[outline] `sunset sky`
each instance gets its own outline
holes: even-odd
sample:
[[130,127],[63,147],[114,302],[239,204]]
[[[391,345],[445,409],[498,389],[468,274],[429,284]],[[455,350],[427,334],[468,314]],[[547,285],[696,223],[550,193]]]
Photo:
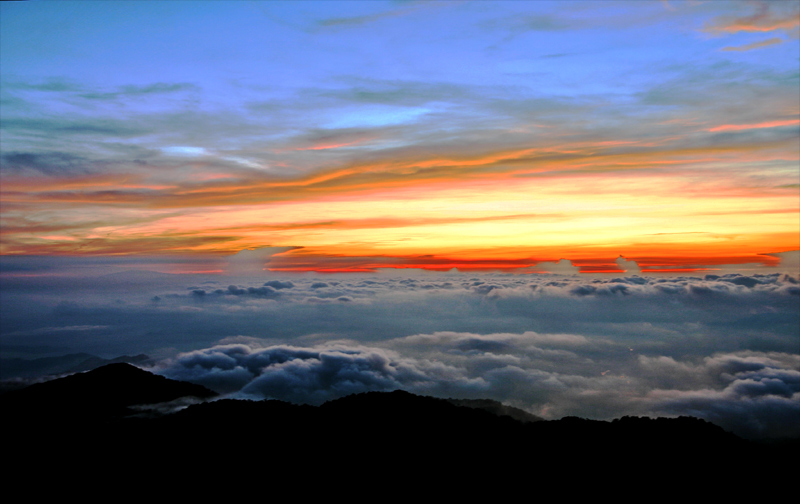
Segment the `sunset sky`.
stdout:
[[0,382],[40,378],[7,374],[12,365],[39,367],[82,352],[106,358],[146,353],[148,369],[169,377],[203,384],[231,397],[316,403],[356,392],[402,389],[441,397],[492,398],[550,419],[570,415],[601,419],[630,415],[701,417],[746,437],[800,436],[800,2],[796,1],[600,1],[355,1],[0,2]]
[[624,272],[615,260],[622,255],[646,272],[712,270],[724,265],[779,266],[781,253],[800,249],[800,95],[798,88],[800,8],[796,2],[3,2],[2,7],[2,254],[11,255],[191,257],[202,271],[219,270],[218,259],[246,250],[277,247],[267,267],[273,271],[376,271],[379,267],[544,272],[560,264],[586,272]]

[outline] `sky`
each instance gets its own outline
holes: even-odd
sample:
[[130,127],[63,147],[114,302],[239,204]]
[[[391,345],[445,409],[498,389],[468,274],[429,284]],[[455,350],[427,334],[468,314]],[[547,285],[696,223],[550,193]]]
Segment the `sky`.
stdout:
[[709,269],[721,264],[779,265],[779,259],[765,254],[800,250],[798,40],[797,2],[536,2],[9,2],[2,5],[2,253],[14,255],[183,255],[216,257],[264,247],[289,247],[269,267],[277,271],[371,271],[380,268],[537,270],[536,265],[566,259],[583,272],[621,272],[614,260],[621,255],[648,271]]
[[496,398],[549,418],[572,413],[606,419],[623,414],[696,414],[752,436],[800,431],[800,5],[796,1],[742,2],[663,1],[365,2],[1,2],[0,11],[0,349],[3,357],[36,357],[86,351],[107,357],[144,352],[159,360],[158,372],[207,384],[243,397],[274,397],[314,403],[352,391],[402,389],[441,395]]

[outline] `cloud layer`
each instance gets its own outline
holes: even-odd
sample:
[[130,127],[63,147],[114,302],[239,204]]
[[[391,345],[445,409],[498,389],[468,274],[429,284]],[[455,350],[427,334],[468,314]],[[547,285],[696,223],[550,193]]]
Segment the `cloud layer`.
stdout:
[[747,437],[800,435],[796,420],[800,412],[800,355],[787,353],[741,351],[680,360],[664,356],[629,356],[612,341],[565,334],[485,334],[439,332],[393,339],[369,346],[352,342],[331,342],[311,346],[226,344],[186,353],[160,364],[156,371],[171,378],[195,382],[239,398],[284,400],[299,403],[317,404],[353,393],[402,389],[420,394],[462,398],[493,398],[552,419],[572,414],[600,419],[626,415],[691,415],[701,417]]
[[6,275],[2,284],[0,340],[5,357],[40,357],[85,351],[107,357],[147,353],[159,361],[155,368],[162,374],[199,383],[236,397],[281,399],[315,404],[360,391],[401,389],[444,397],[493,398],[549,418],[573,415],[608,419],[628,414],[701,416],[743,435],[755,437],[797,433],[800,314],[800,279],[787,274],[595,277],[582,276],[434,273],[403,276],[307,275],[254,279],[208,275],[169,275],[141,272],[116,273],[97,276],[56,274],[29,261],[15,270],[22,276]]

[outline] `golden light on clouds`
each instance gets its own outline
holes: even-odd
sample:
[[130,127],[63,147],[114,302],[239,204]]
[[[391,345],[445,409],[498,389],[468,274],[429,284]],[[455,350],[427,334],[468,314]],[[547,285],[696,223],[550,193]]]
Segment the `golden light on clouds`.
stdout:
[[[359,50],[337,56],[344,67],[334,72],[324,58],[301,68],[289,65],[278,82],[224,84],[198,70],[192,82],[102,85],[66,79],[10,81],[4,114],[1,253],[6,254],[92,255],[228,254],[267,247],[288,247],[275,261],[304,260],[302,268],[326,270],[332,257],[367,271],[376,267],[369,258],[380,257],[381,267],[443,267],[446,263],[510,269],[566,259],[585,268],[613,268],[616,257],[659,261],[692,267],[741,260],[765,261],[759,254],[800,249],[798,180],[800,108],[795,61],[786,44],[741,38],[765,31],[791,36],[799,25],[797,8],[781,4],[755,4],[745,9],[727,4],[702,16],[685,5],[657,12],[683,19],[694,29],[679,45],[659,46],[670,64],[655,67],[645,50],[623,44],[624,59],[612,51],[602,64],[573,50],[521,58],[530,51],[523,38],[493,38],[497,53],[463,55],[456,46],[434,65],[408,57],[410,67],[390,78],[367,70]],[[525,36],[560,37],[557,25],[573,36],[590,33],[565,10],[550,14],[561,22],[539,26]],[[686,64],[697,54],[705,54],[707,65]],[[301,34],[319,48],[320,33]],[[769,58],[749,59],[756,48]],[[616,21],[623,32],[629,20],[623,16]],[[615,79],[597,78],[611,71]]]

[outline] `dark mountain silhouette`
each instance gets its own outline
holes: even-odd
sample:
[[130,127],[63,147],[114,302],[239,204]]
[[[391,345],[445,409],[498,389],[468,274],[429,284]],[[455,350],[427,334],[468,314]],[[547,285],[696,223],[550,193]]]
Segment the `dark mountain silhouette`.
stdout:
[[132,414],[127,408],[134,405],[162,403],[189,396],[204,399],[217,395],[203,386],[168,379],[148,372],[126,363],[113,363],[86,372],[73,374],[62,378],[35,384],[20,390],[9,392],[0,397],[0,403],[7,420],[20,419],[26,422],[39,422],[50,413],[56,413],[85,421],[95,420],[104,421],[112,417],[122,417]]
[[400,391],[357,394],[330,401],[318,407],[275,401],[221,400],[192,404],[172,414],[144,416],[133,406],[174,401],[182,397],[209,398],[214,394],[202,387],[157,376],[127,364],[116,364],[36,385],[0,397],[4,423],[1,459],[7,462],[7,481],[32,486],[43,477],[55,493],[88,478],[110,485],[152,484],[194,490],[202,497],[201,486],[220,481],[259,481],[307,492],[309,483],[333,489],[345,483],[368,482],[403,492],[456,496],[460,498],[489,497],[508,485],[536,481],[582,497],[592,496],[613,482],[668,480],[672,488],[709,483],[709,468],[747,467],[748,478],[789,478],[791,450],[784,446],[767,446],[745,441],[704,420],[687,417],[660,419],[626,417],[610,422],[568,417],[557,421],[533,420],[513,409],[493,401],[441,399]]
[[112,363],[145,364],[151,360],[145,353],[134,356],[123,355],[112,359],[106,359],[87,353],[75,353],[54,357],[46,357],[34,359],[10,358],[0,358],[0,380],[7,380],[18,378],[32,378],[46,376],[50,376],[88,371]]

